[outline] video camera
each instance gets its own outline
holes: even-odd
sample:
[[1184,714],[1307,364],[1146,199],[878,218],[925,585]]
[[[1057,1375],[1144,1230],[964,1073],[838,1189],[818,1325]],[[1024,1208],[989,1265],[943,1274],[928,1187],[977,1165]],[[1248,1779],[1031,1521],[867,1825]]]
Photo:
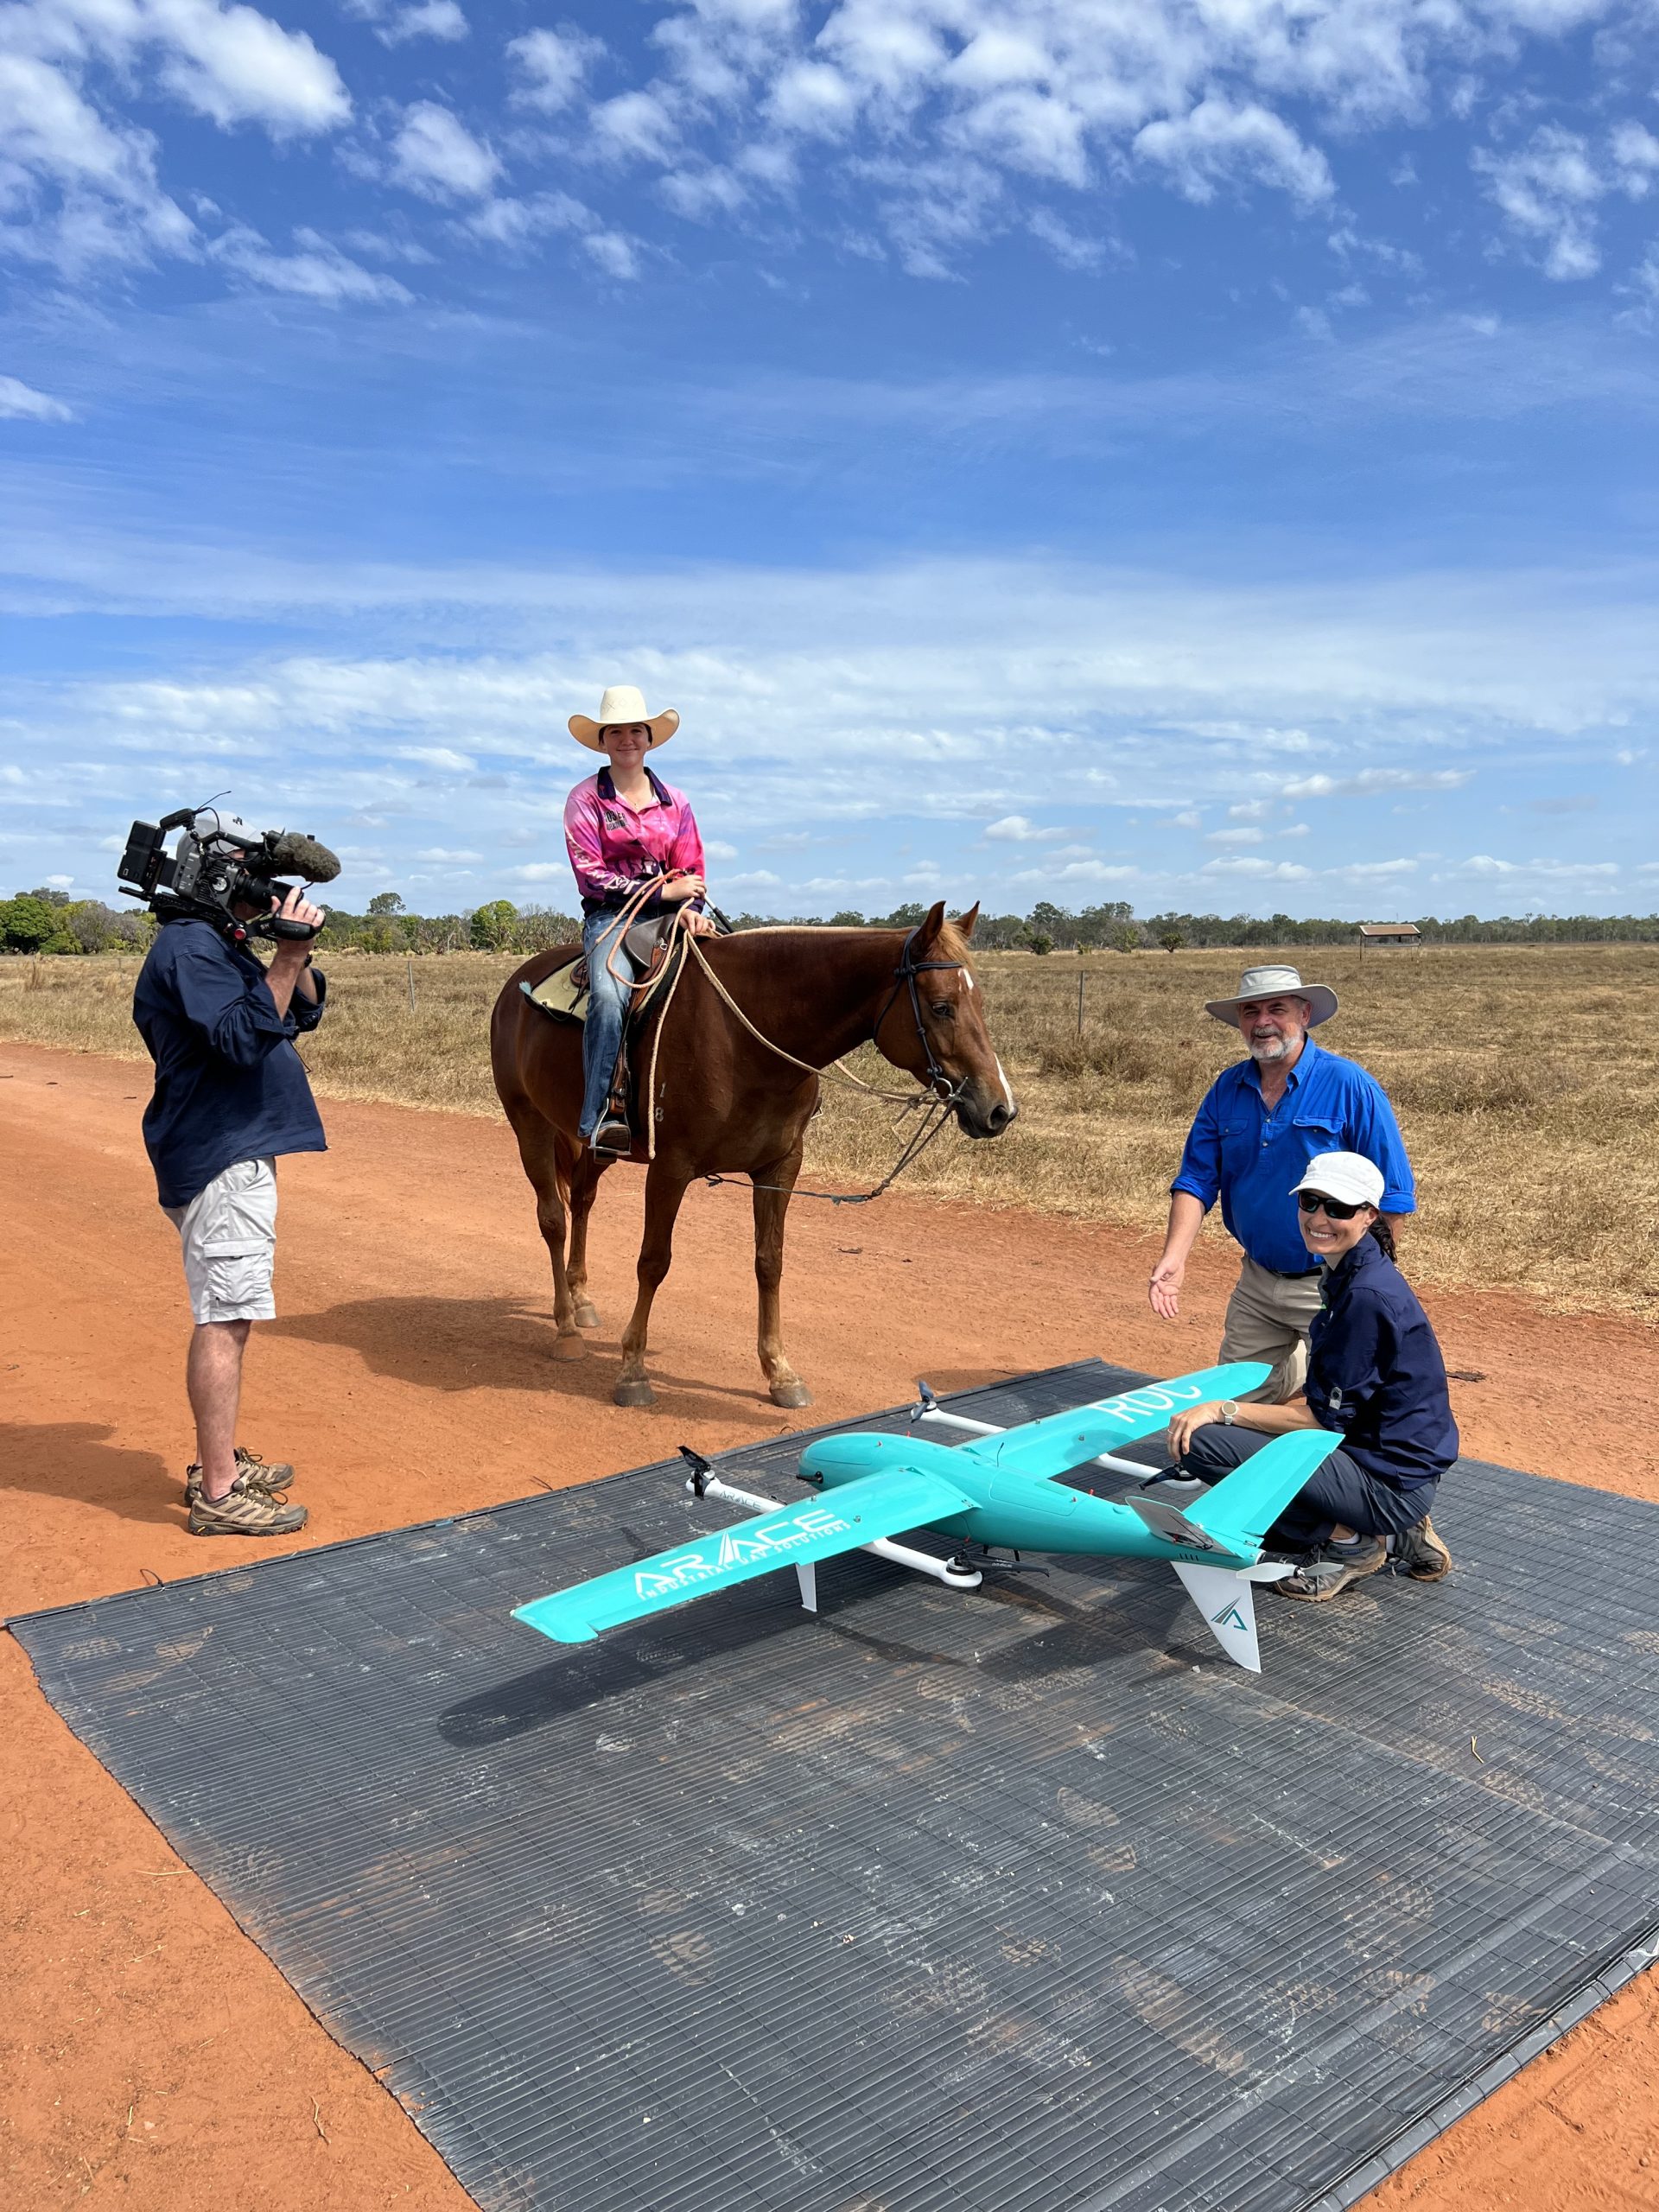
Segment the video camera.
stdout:
[[[308,940],[318,930],[269,911],[270,900],[284,901],[296,885],[278,878],[290,874],[306,884],[330,882],[340,874],[340,861],[331,851],[302,832],[253,830],[240,820],[212,807],[180,809],[155,824],[134,822],[117,872],[124,893],[145,900],[162,919],[183,914],[206,919],[232,935]],[[232,910],[243,903],[262,910],[245,922]],[[165,850],[166,838],[175,829],[183,831],[171,856]]]

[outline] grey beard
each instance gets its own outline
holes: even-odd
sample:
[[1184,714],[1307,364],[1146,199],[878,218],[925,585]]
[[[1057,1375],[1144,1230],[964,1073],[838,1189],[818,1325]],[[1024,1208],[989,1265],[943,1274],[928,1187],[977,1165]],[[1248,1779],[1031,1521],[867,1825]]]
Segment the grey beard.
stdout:
[[1248,1049],[1251,1057],[1257,1061],[1272,1061],[1284,1057],[1291,1048],[1289,1040],[1282,1038],[1274,1038],[1259,1043],[1248,1039]]

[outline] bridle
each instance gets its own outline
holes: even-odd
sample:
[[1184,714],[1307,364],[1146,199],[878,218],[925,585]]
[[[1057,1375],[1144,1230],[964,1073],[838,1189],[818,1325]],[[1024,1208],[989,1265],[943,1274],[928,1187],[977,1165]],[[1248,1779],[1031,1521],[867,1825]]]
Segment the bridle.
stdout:
[[879,1045],[880,1031],[898,1000],[901,988],[907,988],[911,1009],[926,1065],[922,1081],[925,1089],[949,1109],[956,1107],[968,1078],[964,1077],[954,1084],[937,1058],[923,1014],[917,980],[919,975],[931,971],[963,971],[967,964],[960,960],[934,959],[918,961],[912,956],[918,929],[912,927],[906,934],[894,976],[894,983],[872,1029],[872,1041]]

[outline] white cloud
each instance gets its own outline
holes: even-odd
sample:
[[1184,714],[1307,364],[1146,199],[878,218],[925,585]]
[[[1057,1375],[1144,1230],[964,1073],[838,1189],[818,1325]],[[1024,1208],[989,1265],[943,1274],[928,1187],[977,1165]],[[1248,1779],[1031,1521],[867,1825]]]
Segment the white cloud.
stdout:
[[1359,882],[1387,880],[1416,872],[1419,863],[1414,860],[1402,857],[1382,861],[1351,863],[1324,872],[1333,879]]
[[1612,862],[1589,863],[1540,859],[1516,863],[1485,854],[1471,855],[1451,873],[1495,880],[1535,879],[1551,881],[1567,879],[1611,879],[1619,874],[1618,866]]
[[1219,188],[1257,183],[1281,189],[1306,204],[1329,200],[1335,188],[1323,153],[1306,144],[1282,118],[1253,101],[1236,108],[1224,98],[1210,95],[1181,117],[1149,122],[1135,137],[1133,148],[1141,159],[1163,166],[1184,196],[1201,203],[1211,200]]
[[659,98],[647,92],[630,92],[601,103],[590,111],[588,124],[599,149],[614,160],[650,160],[664,165],[671,160],[678,134],[669,110]]
[[1263,842],[1263,832],[1260,828],[1246,825],[1209,832],[1205,842],[1213,845],[1236,846],[1255,845]]
[[1526,144],[1501,153],[1477,149],[1471,162],[1521,249],[1539,261],[1546,276],[1556,281],[1582,280],[1594,274],[1601,264],[1596,215],[1600,202],[1616,192],[1635,200],[1646,197],[1659,177],[1659,139],[1638,122],[1626,121],[1613,126],[1599,149],[1583,134],[1554,123],[1540,124]]
[[1308,880],[1314,871],[1301,865],[1286,862],[1274,863],[1262,856],[1217,857],[1205,863],[1202,872],[1206,876],[1246,877],[1257,881],[1301,882]]
[[474,137],[448,107],[422,100],[408,107],[391,147],[391,172],[395,180],[423,196],[440,200],[480,198],[490,192],[501,168],[495,154]]
[[364,269],[315,232],[302,228],[293,235],[296,251],[289,254],[277,253],[255,230],[238,226],[213,238],[206,249],[211,257],[265,289],[329,303],[408,303],[413,296],[397,280]]
[[1011,814],[987,824],[982,834],[987,842],[1016,843],[1044,842],[1060,840],[1067,834],[1063,828],[1037,828],[1025,815]]
[[570,106],[583,86],[588,72],[606,51],[603,41],[568,26],[561,29],[535,29],[509,41],[505,50],[519,72],[521,80],[512,93],[515,103],[548,114],[561,113]]
[[721,840],[705,837],[702,841],[705,857],[710,861],[729,861],[736,859],[739,855],[738,849]]
[[[483,855],[478,851],[465,849],[454,849],[435,847],[416,852],[415,858],[422,862],[454,865],[476,863],[482,860]],[[524,871],[515,871],[522,876]]]
[[1230,805],[1228,809],[1229,818],[1236,822],[1247,823],[1259,823],[1267,819],[1269,812],[1269,802],[1258,798]]
[[73,410],[62,402],[9,375],[0,375],[0,417],[50,423],[65,423],[74,419]]
[[371,23],[382,44],[393,48],[416,38],[429,37],[443,42],[456,42],[469,36],[470,26],[457,0],[416,0],[414,4],[398,5],[396,0],[347,0],[348,12]]
[[1473,779],[1475,770],[1432,770],[1421,767],[1377,767],[1338,779],[1320,772],[1278,784],[1278,794],[1284,798],[1324,798],[1336,796],[1364,796],[1395,791],[1449,791],[1462,788]]

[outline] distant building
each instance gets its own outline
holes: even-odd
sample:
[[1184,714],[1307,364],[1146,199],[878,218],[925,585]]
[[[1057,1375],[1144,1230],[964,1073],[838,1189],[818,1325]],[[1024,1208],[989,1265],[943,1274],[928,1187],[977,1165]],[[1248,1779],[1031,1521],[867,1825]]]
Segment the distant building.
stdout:
[[1408,947],[1421,943],[1421,931],[1417,925],[1408,922],[1386,924],[1376,923],[1359,925],[1358,934],[1361,951],[1385,947]]

